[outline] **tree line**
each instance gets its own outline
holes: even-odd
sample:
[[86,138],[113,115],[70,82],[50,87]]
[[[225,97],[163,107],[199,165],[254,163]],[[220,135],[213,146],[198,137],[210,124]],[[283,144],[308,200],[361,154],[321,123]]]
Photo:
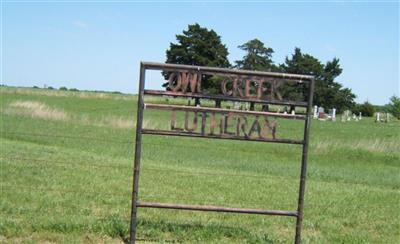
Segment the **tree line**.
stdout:
[[[354,108],[355,104],[354,100],[357,96],[348,88],[344,87],[334,80],[343,72],[338,58],[334,58],[330,61],[323,63],[315,57],[309,54],[302,52],[300,48],[296,47],[293,54],[287,56],[284,62],[280,64],[275,63],[272,58],[274,51],[271,47],[266,46],[260,39],[253,39],[237,47],[246,53],[240,60],[236,60],[232,65],[227,58],[229,53],[225,44],[221,43],[221,38],[214,30],[205,28],[196,23],[191,25],[181,34],[176,35],[177,43],[170,43],[170,47],[166,51],[166,63],[182,64],[228,68],[233,68],[250,70],[280,72],[299,74],[311,75],[315,76],[315,87],[314,104],[320,106],[327,108],[335,108],[341,111]],[[283,91],[289,99],[301,99],[304,95],[302,89],[287,85],[283,87]],[[218,80],[208,78],[202,84],[205,90],[211,93],[219,92]]]

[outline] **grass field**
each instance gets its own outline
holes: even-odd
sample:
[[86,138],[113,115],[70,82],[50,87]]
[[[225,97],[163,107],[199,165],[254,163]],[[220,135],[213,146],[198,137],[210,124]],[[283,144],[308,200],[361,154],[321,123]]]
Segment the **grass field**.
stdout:
[[[123,242],[128,237],[131,196],[136,107],[136,96],[106,93],[57,91],[23,88],[1,87],[1,151],[0,242],[59,242],[114,243]],[[376,123],[369,117],[357,122],[312,122],[308,176],[305,200],[305,218],[303,226],[303,243],[400,243],[400,122]],[[301,150],[301,146],[263,143],[143,135],[143,144],[139,199],[145,201],[155,201],[171,203],[203,204],[270,209],[296,210]],[[292,243],[294,235],[295,218],[286,217],[148,209],[139,209],[138,239],[144,242],[225,243]],[[148,111],[145,115],[144,125],[150,127],[168,126],[169,114],[164,112]],[[282,121],[277,135],[290,135],[301,127],[293,121]]]

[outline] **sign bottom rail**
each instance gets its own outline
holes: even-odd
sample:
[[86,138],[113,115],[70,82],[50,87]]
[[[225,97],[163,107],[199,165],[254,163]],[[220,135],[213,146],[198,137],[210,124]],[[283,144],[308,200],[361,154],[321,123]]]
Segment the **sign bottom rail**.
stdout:
[[241,208],[237,208],[225,207],[206,205],[197,205],[175,204],[166,203],[148,202],[137,202],[137,207],[150,208],[176,209],[184,210],[201,211],[222,212],[241,213],[248,214],[271,215],[290,216],[294,217],[298,217],[298,211],[270,210],[257,209]]

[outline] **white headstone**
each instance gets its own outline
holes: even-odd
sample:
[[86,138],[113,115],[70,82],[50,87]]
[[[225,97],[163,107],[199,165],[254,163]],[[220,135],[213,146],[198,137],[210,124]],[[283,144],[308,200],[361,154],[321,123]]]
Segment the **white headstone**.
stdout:
[[293,115],[295,115],[295,110],[292,110],[291,113]]
[[378,111],[376,114],[376,121],[379,122],[380,122],[380,114]]
[[313,117],[314,119],[318,118],[318,114],[317,113],[318,108],[315,104],[313,112]]
[[359,120],[363,119],[362,118],[362,114],[363,113],[359,112]]
[[336,119],[336,110],[334,107],[332,110],[332,120],[335,121]]

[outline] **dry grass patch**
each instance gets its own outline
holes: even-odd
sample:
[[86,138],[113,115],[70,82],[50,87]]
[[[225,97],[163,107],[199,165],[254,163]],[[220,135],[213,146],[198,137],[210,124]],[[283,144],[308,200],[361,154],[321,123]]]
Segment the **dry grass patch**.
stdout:
[[319,140],[313,143],[312,144],[312,148],[317,152],[324,153],[334,149],[338,149],[365,150],[371,152],[397,152],[400,145],[400,141],[393,139],[387,139],[378,138],[374,139],[363,139],[350,141],[336,140],[328,140],[330,139],[323,140]]
[[400,147],[400,143],[398,140],[388,139],[375,139],[371,140],[360,140],[355,143],[352,143],[351,146],[352,149],[362,149],[373,152],[396,152],[398,151]]
[[[166,130],[170,129],[170,124],[168,123],[162,123],[162,121],[158,121],[147,119],[143,119],[143,122],[142,127],[146,129],[161,129]],[[135,122],[136,124],[136,121]]]
[[34,118],[39,118],[49,120],[66,121],[70,120],[68,114],[62,110],[50,107],[43,103],[35,101],[22,101],[18,100],[18,101],[13,102],[8,105],[4,112],[7,114],[26,116]]
[[98,126],[101,127],[110,127],[117,128],[130,129],[135,128],[136,119],[132,118],[128,118],[121,116],[112,116],[114,115],[103,116],[99,119],[93,119],[86,115],[77,115],[76,117],[75,115],[75,120],[80,122],[81,124]]
[[100,121],[100,126],[106,126],[118,128],[124,128],[128,129],[135,128],[135,122],[136,122],[133,118],[129,119],[119,116],[104,116]]
[[89,117],[88,115],[82,114],[70,114],[60,109],[49,106],[44,103],[36,101],[22,100],[18,100],[7,105],[4,110],[4,113],[10,115],[24,116],[34,118],[57,121],[74,122],[85,125],[90,125],[102,127],[110,127],[115,128],[130,129],[135,128],[135,123],[136,121],[132,118],[128,118],[121,116],[104,116],[99,119]]

